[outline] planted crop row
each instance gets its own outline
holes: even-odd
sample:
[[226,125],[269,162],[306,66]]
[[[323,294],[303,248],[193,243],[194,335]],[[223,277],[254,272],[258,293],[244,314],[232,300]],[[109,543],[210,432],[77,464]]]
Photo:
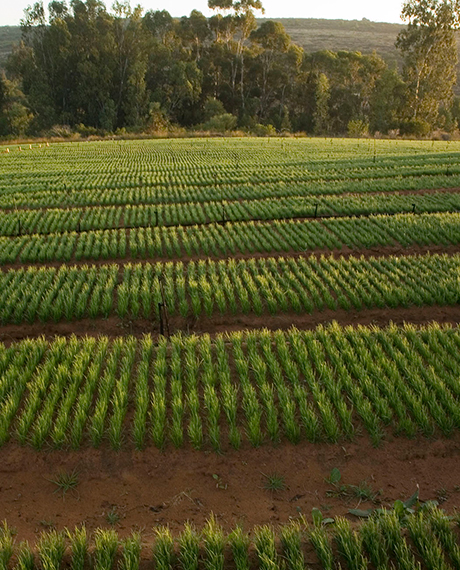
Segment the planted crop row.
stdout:
[[115,530],[96,529],[92,537],[84,526],[74,530],[42,532],[33,548],[26,542],[16,543],[13,533],[4,522],[0,537],[0,556],[5,570],[12,566],[13,555],[19,562],[19,567],[33,570],[44,567],[58,570],[68,566],[63,557],[69,558],[71,570],[84,570],[89,567],[98,570],[140,570],[147,558],[156,570],[196,570],[201,567],[207,570],[223,570],[228,567],[243,570],[255,568],[262,570],[302,570],[307,567],[305,553],[309,552],[309,564],[327,570],[342,566],[354,570],[364,570],[370,567],[388,570],[395,568],[403,570],[416,568],[446,570],[458,567],[459,555],[457,532],[458,520],[452,521],[441,509],[428,505],[415,514],[409,515],[403,523],[393,511],[384,509],[380,515],[353,528],[346,518],[337,517],[329,529],[319,525],[309,525],[303,517],[279,528],[268,525],[255,527],[251,535],[238,526],[228,535],[214,517],[210,518],[200,532],[188,522],[175,538],[167,526],[160,526],[155,529],[153,542],[149,546],[149,554],[143,553],[146,549],[141,532],[133,532],[129,537],[121,539]]
[[229,201],[218,201],[201,203],[174,204],[155,206],[129,206],[123,209],[125,225],[131,227],[151,225],[163,225],[174,225],[225,221],[270,220],[320,216],[387,214],[414,212],[420,213],[437,212],[448,212],[460,210],[460,193],[437,192],[425,195],[375,195],[367,196],[323,197],[317,198],[296,196],[281,199],[277,198]]
[[222,257],[235,254],[296,252],[313,251],[319,249],[339,249],[345,246],[357,248],[398,245],[406,246],[447,245],[460,245],[460,214],[427,214],[417,215],[406,215],[302,221],[240,222],[202,226],[138,228],[129,230],[113,230],[66,233],[0,238],[0,264],[23,263],[40,263],[54,261],[68,262],[74,260],[122,259],[128,257],[143,259],[167,258],[174,259],[195,256],[211,256]]
[[85,210],[67,209],[41,210],[21,210],[13,213],[9,212],[0,213],[0,235],[9,236],[34,233],[50,234],[59,232],[94,229],[116,228],[120,226],[122,216],[123,212],[121,208],[93,208]]
[[205,186],[183,185],[156,185],[144,186],[139,183],[127,188],[112,187],[95,189],[82,188],[78,189],[64,189],[54,181],[46,185],[49,190],[31,190],[31,180],[24,179],[13,193],[9,187],[0,191],[0,208],[11,209],[18,207],[35,208],[134,205],[144,204],[195,203],[211,202],[218,197],[227,201],[283,198],[308,198],[316,202],[329,195],[332,204],[336,204],[331,198],[345,194],[364,194],[363,199],[371,193],[383,193],[390,196],[403,190],[434,190],[440,188],[458,188],[460,184],[460,175],[415,176],[396,179],[390,176],[385,178],[351,181],[326,181],[305,183],[301,181],[248,183],[249,174],[243,174],[231,181],[209,183]]
[[433,194],[419,195],[373,195],[365,197],[359,196],[306,198],[297,196],[283,199],[216,201],[203,203],[163,204],[157,206],[147,205],[131,205],[124,207],[98,207],[86,209],[71,208],[67,209],[23,210],[0,212],[0,236],[18,236],[31,233],[48,234],[59,232],[104,229],[187,225],[226,221],[271,220],[319,216],[389,214],[412,212],[420,213],[447,212],[460,210],[460,193],[438,192]]
[[136,448],[192,445],[196,449],[223,450],[231,446],[237,449],[246,442],[256,447],[266,443],[317,441],[338,442],[366,432],[376,446],[390,433],[413,437],[420,433],[429,438],[439,434],[450,436],[460,428],[460,329],[432,325],[419,329],[408,325],[403,328],[343,328],[334,324],[304,333],[292,328],[289,332],[252,331],[218,335],[213,341],[208,335],[163,337],[155,344],[149,335],[140,340],[128,336],[110,341],[105,337],[77,339],[26,340],[6,348],[0,344],[0,444],[15,439],[41,449],[45,446],[78,448],[89,443],[96,447],[106,441],[114,450],[132,442]]
[[0,281],[0,319],[2,323],[27,321],[32,322],[37,319],[44,321],[65,319],[69,320],[82,318],[88,316],[95,318],[103,316],[107,316],[111,313],[114,301],[114,293],[118,277],[119,266],[114,265],[99,268],[93,267],[63,267],[58,270],[45,268],[30,268],[2,274]]
[[224,140],[148,141],[111,142],[58,145],[26,152],[0,153],[0,203],[1,207],[104,204],[157,203],[174,201],[201,202],[214,199],[217,193],[228,199],[339,193],[451,187],[460,186],[460,170],[458,163],[459,143],[434,143],[426,141],[367,141],[308,139],[297,140],[225,139]]
[[115,310],[119,316],[154,318],[158,312],[158,303],[164,301],[170,314],[182,317],[231,313],[274,314],[284,312],[310,313],[316,310],[333,309],[358,310],[374,307],[397,307],[433,305],[447,306],[458,304],[460,289],[458,277],[460,266],[460,255],[426,255],[401,257],[336,259],[332,257],[278,258],[189,262],[125,265],[68,267],[64,265],[57,269],[31,266],[27,269],[11,270],[0,275],[0,322],[8,323],[32,322],[38,318],[44,321],[107,316]]
[[74,530],[42,532],[33,546],[26,542],[17,543],[13,530],[4,523],[0,533],[0,559],[5,570],[13,567],[12,560],[16,559],[20,569],[34,570],[39,568],[81,570],[92,568],[99,570],[139,570],[147,563],[156,570],[195,570],[202,568],[209,570],[223,570],[228,567],[238,570],[303,570],[312,565],[316,568],[331,570],[338,567],[353,570],[364,570],[368,568],[408,570],[417,569],[448,570],[459,566],[458,517],[451,519],[439,508],[426,504],[417,513],[409,515],[401,520],[393,510],[382,510],[380,515],[353,527],[347,519],[338,516],[328,529],[320,524],[309,524],[303,517],[279,528],[268,525],[253,527],[251,535],[240,526],[227,534],[213,515],[200,531],[188,522],[176,537],[167,526],[155,527],[153,542],[149,535],[150,544],[146,547],[144,535],[136,531],[126,538],[120,538],[115,530],[96,529],[92,534],[83,526]]

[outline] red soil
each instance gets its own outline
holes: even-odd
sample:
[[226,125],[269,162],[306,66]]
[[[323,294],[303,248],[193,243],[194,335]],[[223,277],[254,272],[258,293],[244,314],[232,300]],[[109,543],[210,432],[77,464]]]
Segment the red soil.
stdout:
[[[286,257],[297,258],[315,256],[332,256],[336,258],[363,257],[367,259],[371,257],[406,256],[433,254],[455,255],[460,252],[460,244],[446,246],[442,245],[434,245],[422,246],[414,245],[406,247],[399,244],[391,246],[380,246],[364,249],[345,246],[339,249],[315,249],[302,251],[270,252],[236,253],[228,257],[232,259],[260,259]],[[129,263],[133,264],[177,262],[184,262],[204,260],[218,260],[227,259],[227,256],[217,256],[212,255],[202,255],[186,256],[171,258],[167,257],[143,258],[136,258],[129,256],[123,258],[93,259],[82,259],[78,260],[72,259],[67,262],[54,261],[39,263],[26,263],[16,262],[0,266],[0,271],[6,272],[11,269],[17,269],[26,268],[30,266],[49,267],[59,268],[63,265],[78,266],[100,266],[116,264],[122,267]]]
[[[324,197],[369,196],[410,195],[429,195],[441,193],[450,194],[456,194],[460,192],[460,188],[456,187],[451,187],[447,188],[410,189],[402,190],[381,190],[358,192],[335,192],[329,193],[326,191],[317,196]],[[0,211],[34,210],[39,210],[46,211],[50,209],[57,210],[77,209],[82,211],[101,208],[122,208],[130,204],[109,204],[95,203],[83,205],[79,204],[63,203],[61,204],[39,206],[17,205],[0,207]],[[226,200],[227,204],[239,201],[254,201],[272,199],[277,196],[268,196],[263,198],[245,198]],[[301,194],[293,197],[299,197],[314,198],[316,194],[309,194],[305,195]],[[211,183],[217,188],[228,185],[228,183]],[[203,201],[197,201],[198,204],[210,204],[208,199]],[[258,186],[264,186],[267,184],[273,184],[273,180],[265,184],[259,181]],[[154,202],[141,205],[156,206]],[[187,202],[171,202],[178,204],[183,204]]]
[[[399,325],[410,323],[417,325],[424,325],[434,321],[443,324],[457,325],[460,321],[460,305],[446,307],[432,306],[399,308],[369,309],[359,311],[355,310],[332,310],[316,311],[311,314],[281,313],[277,315],[225,315],[216,314],[211,318],[205,317],[195,318],[170,317],[170,335],[180,331],[197,334],[208,333],[212,335],[241,330],[267,328],[273,330],[286,330],[294,326],[300,329],[313,329],[322,324],[325,325],[335,320],[342,326],[374,325],[385,326],[392,322]],[[51,322],[0,326],[0,341],[8,346],[25,338],[35,338],[43,335],[50,340],[57,336],[69,336],[73,334],[80,336],[101,336],[115,337],[126,335],[141,337],[145,334],[151,334],[155,338],[159,333],[159,322],[142,319],[131,321],[113,316],[106,319],[85,319],[70,322],[64,321],[57,323]]]
[[[118,529],[123,536],[133,528],[144,529],[148,538],[156,524],[169,524],[173,531],[179,531],[185,521],[190,520],[200,527],[212,511],[224,527],[229,529],[240,521],[248,531],[257,524],[286,522],[302,513],[309,519],[312,507],[320,508],[325,516],[347,515],[350,508],[372,508],[380,504],[391,506],[396,499],[406,499],[420,486],[420,500],[438,499],[447,511],[460,507],[460,476],[458,469],[460,454],[460,433],[451,439],[434,441],[423,439],[388,438],[381,448],[374,449],[367,438],[358,438],[356,442],[337,445],[303,443],[296,446],[284,444],[277,448],[267,445],[257,449],[247,448],[220,455],[210,452],[168,449],[162,453],[152,447],[139,453],[131,449],[116,453],[107,449],[93,450],[36,452],[30,448],[9,444],[1,450],[0,479],[0,517],[18,530],[18,538],[34,541],[37,533],[49,527],[63,528],[85,523],[89,529],[107,525],[106,514],[114,508],[120,517]],[[327,491],[334,488],[324,480],[335,466],[341,470],[343,484],[356,485],[365,480],[375,493],[381,491],[374,503],[353,498],[327,496]],[[63,496],[55,492],[57,488],[51,481],[62,471],[69,472],[77,469],[79,481],[77,488]],[[286,489],[278,492],[265,490],[266,479],[263,474],[284,476]]]

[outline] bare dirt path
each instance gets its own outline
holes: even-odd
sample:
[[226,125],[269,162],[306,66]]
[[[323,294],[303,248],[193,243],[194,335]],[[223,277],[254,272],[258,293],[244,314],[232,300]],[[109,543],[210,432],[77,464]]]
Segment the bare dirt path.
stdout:
[[122,266],[129,264],[180,262],[186,263],[191,261],[210,260],[217,261],[230,258],[239,260],[287,257],[294,258],[307,258],[312,255],[317,257],[324,256],[332,256],[336,258],[363,257],[367,259],[373,257],[406,256],[416,255],[437,254],[455,255],[460,252],[460,244],[450,245],[413,245],[406,247],[400,245],[379,246],[368,248],[351,248],[345,245],[339,249],[315,249],[300,251],[255,252],[239,253],[218,256],[214,255],[201,255],[173,257],[136,258],[129,256],[123,258],[91,259],[72,259],[67,262],[53,261],[48,262],[26,263],[17,262],[4,265],[0,267],[0,271],[6,272],[11,269],[18,269],[30,267],[53,267],[58,268],[63,265],[76,266],[101,266],[115,264]]
[[[457,325],[460,321],[460,305],[443,307],[437,306],[383,308],[344,311],[344,309],[316,311],[311,314],[283,313],[276,315],[215,315],[209,318],[205,316],[197,319],[193,318],[171,317],[169,321],[170,334],[181,332],[200,334],[207,333],[213,335],[221,333],[250,329],[286,330],[294,326],[303,330],[310,330],[336,320],[342,326],[374,325],[382,327],[392,322],[398,325],[409,323],[416,325],[425,325],[433,321],[443,324]],[[111,338],[126,335],[141,337],[145,334],[151,334],[156,339],[159,334],[159,325],[156,321],[144,319],[130,320],[112,316],[106,319],[84,319],[77,321],[68,321],[43,323],[39,322],[0,326],[0,339],[6,346],[26,338],[36,338],[42,336],[50,340],[57,336],[96,336],[105,335]]]
[[[389,190],[384,190],[333,192],[325,191],[319,194],[305,194],[282,196],[288,198],[323,198],[338,197],[361,196],[379,196],[402,195],[430,195],[439,193],[452,194],[460,193],[460,187],[445,188],[441,188]],[[83,211],[102,208],[122,208],[133,203],[132,202],[120,203],[105,203],[97,202],[85,204],[72,203],[68,201],[61,204],[49,205],[32,207],[25,205],[0,206],[0,211],[6,212],[23,211],[31,210],[36,211],[77,209]],[[258,198],[251,198],[229,199],[225,201],[228,203],[233,203],[245,201],[261,201],[280,197],[275,195]],[[157,206],[163,206],[164,202],[147,202],[138,205]],[[185,204],[191,200],[184,200],[182,201],[172,201],[165,204]],[[195,202],[200,205],[213,203],[217,201],[204,200]],[[218,188],[229,184],[217,184],[213,183],[209,184]],[[257,185],[261,187],[274,182],[264,184],[259,181]],[[295,184],[296,180],[291,182]]]
[[[325,516],[346,515],[351,508],[370,508],[380,504],[390,506],[397,499],[407,499],[419,486],[421,500],[437,499],[449,513],[460,506],[460,475],[458,469],[460,457],[460,433],[451,439],[434,441],[423,439],[389,438],[380,448],[374,449],[367,438],[360,437],[354,442],[337,445],[303,443],[296,446],[285,444],[275,447],[268,445],[256,449],[248,447],[221,455],[187,449],[159,451],[153,448],[138,452],[131,450],[116,452],[105,449],[96,450],[35,452],[32,448],[9,444],[0,450],[0,519],[5,519],[17,530],[19,538],[35,541],[39,532],[50,527],[60,529],[85,523],[89,529],[107,525],[107,513],[114,512],[120,517],[116,528],[124,536],[134,528],[143,529],[147,538],[156,524],[168,524],[173,531],[179,531],[188,519],[200,527],[212,511],[227,531],[239,522],[248,530],[256,524],[285,523],[302,513],[309,519],[312,507],[320,508]],[[379,493],[374,502],[359,500],[356,496],[342,497],[327,496],[333,486],[324,480],[333,468],[339,468],[343,484],[357,486],[364,481],[373,493]],[[61,472],[67,472],[78,471],[78,484],[75,491],[69,491],[63,498],[52,481]],[[284,476],[285,490],[273,492],[266,489],[267,475]]]

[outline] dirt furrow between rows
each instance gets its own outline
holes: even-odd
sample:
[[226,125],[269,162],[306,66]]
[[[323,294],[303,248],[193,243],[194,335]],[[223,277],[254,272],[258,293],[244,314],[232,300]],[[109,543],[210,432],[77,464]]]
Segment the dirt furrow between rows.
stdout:
[[212,254],[208,255],[202,255],[184,256],[175,258],[169,257],[151,257],[144,258],[127,256],[123,258],[85,259],[73,259],[64,262],[58,261],[27,263],[16,262],[1,266],[0,271],[6,272],[12,269],[14,270],[31,267],[51,267],[58,268],[64,265],[71,266],[104,266],[114,264],[121,266],[132,264],[178,262],[186,263],[191,261],[210,260],[214,261],[225,260],[230,258],[238,260],[276,258],[307,258],[313,255],[317,257],[325,256],[337,258],[362,257],[366,259],[373,257],[407,256],[433,254],[439,254],[454,255],[460,252],[460,244],[446,246],[442,245],[426,245],[422,246],[414,245],[407,247],[401,245],[372,247],[364,249],[345,246],[339,249],[316,249],[301,251],[253,252],[239,253],[217,256]]
[[[311,199],[332,198],[356,196],[375,196],[412,195],[416,196],[431,195],[440,193],[445,194],[456,194],[460,193],[460,187],[454,187],[452,188],[438,188],[395,190],[391,189],[385,190],[358,191],[354,192],[349,191],[343,192],[328,192],[327,189],[319,194],[313,193],[309,194],[264,196],[261,198],[223,198],[227,204],[243,202],[255,202],[276,199],[293,199],[304,198]],[[195,200],[185,199],[182,201],[160,202],[144,202],[135,204],[131,202],[117,203],[96,202],[85,204],[64,201],[60,204],[37,206],[20,205],[0,206],[0,212],[9,213],[13,213],[16,211],[40,211],[76,209],[84,211],[102,208],[122,208],[126,206],[163,206],[185,204],[192,202],[197,204],[204,205],[223,201],[221,200]]]
[[[350,508],[391,507],[396,499],[407,500],[418,487],[421,500],[438,500],[450,513],[460,507],[458,464],[460,456],[460,436],[457,432],[451,439],[429,440],[421,437],[411,440],[389,434],[380,448],[373,448],[368,438],[360,437],[341,446],[322,443],[283,444],[279,446],[264,445],[256,449],[248,446],[221,454],[207,453],[186,448],[160,451],[152,447],[142,453],[129,448],[114,453],[105,444],[99,449],[86,448],[78,451],[51,451],[39,453],[28,447],[20,447],[12,443],[3,448],[0,469],[0,488],[2,492],[2,515],[15,530],[20,538],[35,542],[41,531],[51,528],[60,530],[85,524],[89,532],[100,526],[107,527],[107,514],[115,509],[119,518],[117,530],[121,536],[127,536],[133,528],[144,529],[144,541],[153,538],[153,527],[167,524],[175,533],[183,530],[183,524],[191,519],[200,529],[212,512],[227,532],[240,523],[249,531],[254,525],[286,523],[302,514],[310,518],[312,508],[319,508],[328,516],[347,515]],[[338,468],[342,476],[341,484],[358,485],[363,482],[375,493],[374,501],[342,497],[330,492],[332,487],[326,480],[333,468]],[[78,472],[78,486],[62,498],[52,480],[61,473]],[[265,489],[266,474],[284,477],[285,489],[275,493]]]
[[[170,334],[181,332],[186,333],[215,335],[253,329],[286,330],[294,326],[302,330],[309,330],[336,321],[342,326],[374,325],[381,327],[394,323],[398,325],[409,323],[416,325],[424,325],[434,322],[456,326],[460,321],[460,305],[443,307],[437,306],[381,308],[359,310],[330,310],[316,311],[311,314],[281,313],[274,315],[264,314],[260,316],[251,315],[216,315],[212,317],[186,318],[175,316],[169,318]],[[155,340],[159,335],[159,323],[155,320],[142,319],[130,320],[112,316],[105,319],[84,319],[76,321],[46,322],[48,323],[37,322],[20,324],[11,324],[0,326],[0,339],[6,346],[27,338],[37,338],[43,336],[50,340],[57,336],[98,336],[103,335],[113,338],[126,335],[131,335],[139,338],[146,334],[151,334]]]

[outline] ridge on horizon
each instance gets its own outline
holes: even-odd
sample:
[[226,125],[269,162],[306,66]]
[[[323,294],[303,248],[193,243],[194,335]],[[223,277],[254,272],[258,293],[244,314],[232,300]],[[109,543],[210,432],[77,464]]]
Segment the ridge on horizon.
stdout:
[[[256,20],[262,22],[266,20],[272,20],[281,21],[294,42],[300,45],[308,52],[312,52],[324,50],[337,51],[343,50],[358,51],[365,53],[370,53],[374,50],[386,60],[388,64],[393,65],[400,60],[394,44],[398,31],[405,25],[391,22],[374,22],[365,18],[358,20],[329,19],[325,18],[261,17]],[[20,40],[20,25],[10,26],[0,26],[0,68],[3,66],[14,44]]]

